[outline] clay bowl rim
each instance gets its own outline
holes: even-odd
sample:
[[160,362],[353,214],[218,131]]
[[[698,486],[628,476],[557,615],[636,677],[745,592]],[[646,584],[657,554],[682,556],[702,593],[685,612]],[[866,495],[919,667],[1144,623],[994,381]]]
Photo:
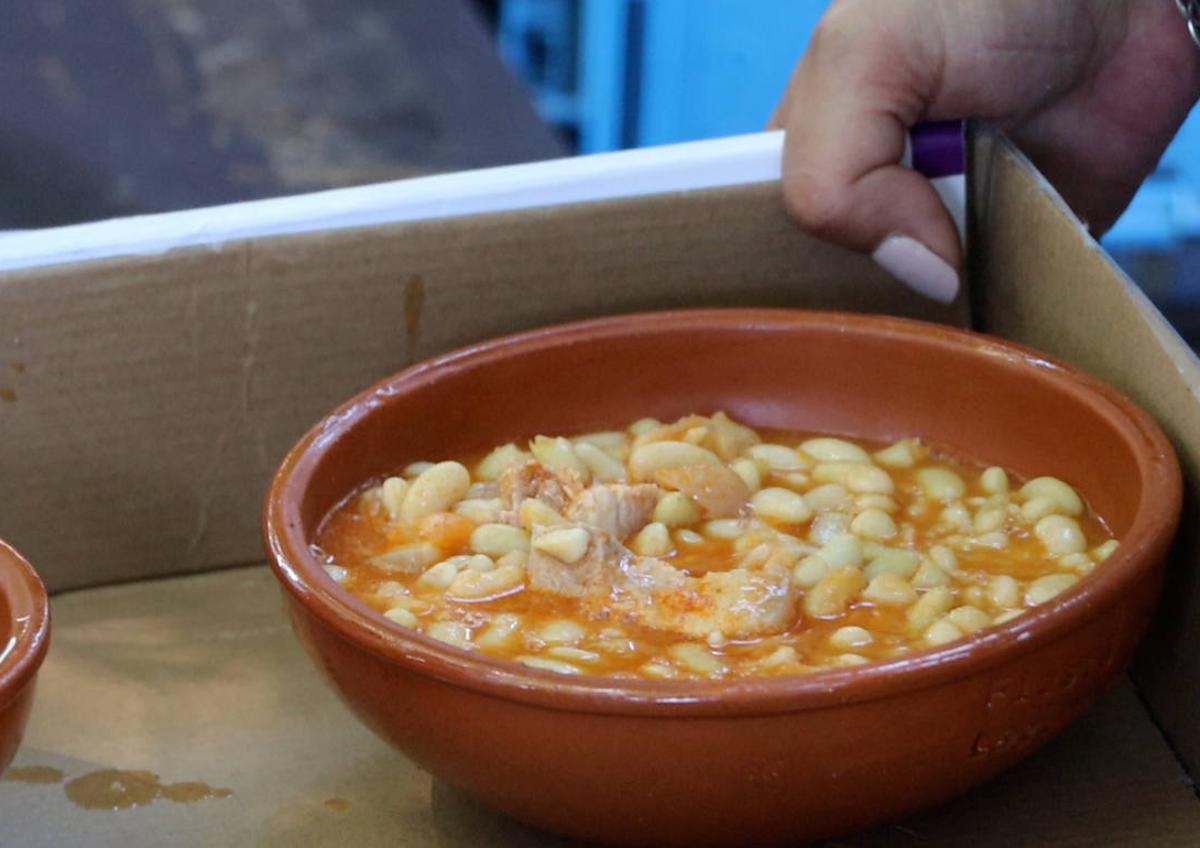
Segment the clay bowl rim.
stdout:
[[0,644],[0,709],[4,708],[29,682],[37,672],[48,650],[50,626],[49,598],[42,581],[30,563],[12,546],[0,539],[0,590],[13,620],[26,619],[26,625],[10,636],[10,645]]
[[[556,325],[479,342],[417,364],[384,379],[348,400],[313,426],[285,456],[267,492],[262,527],[271,566],[288,595],[337,636],[409,670],[491,696],[566,711],[630,715],[685,716],[758,715],[826,708],[927,688],[973,674],[1028,653],[1078,627],[1119,598],[1122,592],[1153,568],[1173,536],[1181,504],[1182,481],[1174,449],[1157,424],[1128,398],[1085,372],[1029,348],[967,330],[902,318],[839,312],[777,309],[702,309],[622,315]],[[901,343],[918,343],[977,358],[983,367],[997,358],[1034,373],[1079,398],[1111,424],[1134,449],[1143,492],[1132,523],[1105,566],[1052,601],[1006,623],[947,646],[914,653],[895,660],[793,676],[717,681],[651,681],[563,675],[532,669],[512,661],[458,649],[395,625],[335,584],[323,570],[304,536],[300,509],[304,492],[322,457],[360,421],[384,404],[401,402],[404,394],[457,372],[515,356],[539,355],[559,347],[643,333],[681,333],[699,331],[785,332],[813,324],[872,335]]]

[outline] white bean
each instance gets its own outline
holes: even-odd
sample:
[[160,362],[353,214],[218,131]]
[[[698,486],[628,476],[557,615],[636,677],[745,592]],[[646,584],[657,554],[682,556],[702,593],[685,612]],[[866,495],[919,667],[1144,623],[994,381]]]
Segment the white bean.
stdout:
[[489,556],[482,554],[475,554],[467,557],[464,568],[479,572],[489,572],[497,569],[497,563]]
[[509,613],[501,613],[496,615],[480,634],[476,641],[479,647],[489,650],[494,650],[502,648],[514,642],[521,623],[520,616]]
[[779,487],[768,487],[754,494],[750,501],[751,507],[756,516],[762,519],[787,524],[804,523],[812,517],[812,511],[802,495]]
[[402,607],[394,607],[384,612],[384,616],[390,620],[407,628],[414,629],[418,627],[419,623],[419,619],[409,610]]
[[1029,481],[1019,490],[1019,494],[1023,499],[1044,498],[1048,499],[1054,503],[1058,511],[1073,516],[1078,516],[1083,512],[1084,506],[1080,497],[1070,485],[1055,477],[1043,476]]
[[402,517],[402,506],[409,487],[408,481],[400,477],[393,476],[386,479],[382,482],[380,495],[382,503],[392,521],[399,521]]
[[495,448],[476,465],[475,475],[479,480],[488,481],[498,480],[506,469],[513,465],[522,465],[532,458],[530,454],[521,450],[516,444],[511,443]]
[[638,420],[627,428],[629,433],[636,437],[643,435],[657,429],[663,428],[663,423],[659,420],[655,418],[647,417]]
[[947,586],[951,582],[949,574],[939,566],[931,559],[924,559],[912,579],[912,585],[919,589],[927,589],[939,586]]
[[469,543],[471,552],[485,554],[497,559],[514,550],[528,551],[530,545],[529,534],[521,528],[505,524],[493,523],[479,526],[472,532]]
[[639,555],[649,557],[660,557],[668,555],[672,549],[672,541],[667,526],[660,522],[653,522],[643,527],[631,542],[631,549]]
[[942,509],[936,523],[947,528],[966,532],[970,530],[972,525],[971,516],[967,508],[960,503],[951,503]]
[[719,458],[714,453],[696,445],[678,441],[660,441],[641,445],[632,450],[628,463],[631,476],[638,481],[650,480],[656,472],[668,468],[692,465],[721,465]]
[[824,484],[813,488],[805,493],[805,499],[815,511],[822,512],[834,510],[839,511],[848,511],[853,503],[850,495],[845,488],[838,484]]
[[868,659],[860,655],[847,653],[834,657],[832,661],[835,666],[848,667],[863,665],[869,663]]
[[917,440],[909,439],[903,439],[878,452],[874,456],[875,461],[884,466],[894,468],[911,468],[917,461],[920,444]]
[[532,548],[564,562],[570,564],[580,561],[586,553],[590,544],[590,536],[587,530],[581,527],[558,527],[540,532],[532,541]]
[[857,567],[862,564],[863,560],[862,548],[857,537],[849,533],[843,533],[834,536],[818,551],[819,556],[833,569],[849,566]]
[[674,660],[687,669],[701,675],[710,676],[715,676],[726,671],[726,666],[706,648],[694,643],[680,643],[668,647],[668,653]]
[[987,597],[990,603],[995,607],[1003,609],[1016,608],[1020,603],[1020,588],[1016,580],[1008,575],[996,575],[990,579],[987,588]]
[[470,498],[459,501],[454,508],[454,512],[463,516],[478,524],[496,523],[500,520],[503,509],[502,504],[499,498]]
[[853,519],[850,525],[850,531],[863,538],[875,540],[886,540],[895,537],[897,533],[897,526],[889,514],[879,509],[866,509]]
[[457,462],[441,462],[425,470],[410,484],[401,509],[402,520],[411,525],[422,517],[436,513],[449,511],[465,494],[470,485],[470,474],[462,464]]
[[864,546],[864,554],[869,561],[864,571],[868,579],[884,573],[896,574],[907,579],[913,576],[919,568],[921,559],[920,555],[915,551],[903,548],[888,547],[880,545],[872,545],[868,543]]
[[956,473],[950,469],[942,466],[929,466],[919,469],[915,474],[916,481],[927,497],[933,500],[948,501],[955,500],[962,497],[966,489],[963,479]]
[[967,634],[975,632],[992,625],[992,619],[986,612],[974,606],[964,605],[955,608],[949,611],[946,617],[962,631]]
[[459,574],[460,564],[452,559],[447,559],[432,566],[417,579],[416,584],[419,588],[436,591],[443,591],[448,588]]
[[894,484],[889,474],[883,469],[867,463],[849,462],[829,462],[819,464],[812,470],[812,479],[818,483],[840,485],[851,493],[874,493],[888,495],[894,493]]
[[1002,508],[990,507],[982,509],[976,513],[973,523],[973,529],[975,533],[984,534],[1000,530],[1005,525],[1007,518],[1007,511]]
[[939,617],[949,610],[954,602],[954,591],[948,587],[936,587],[925,592],[907,611],[907,618],[910,632],[922,633]]
[[952,549],[944,545],[934,545],[929,550],[929,557],[937,566],[945,571],[954,571],[957,567],[957,557]]
[[1025,598],[1027,606],[1035,606],[1046,602],[1071,587],[1079,580],[1075,574],[1050,574],[1034,580],[1029,586],[1026,592]]
[[874,641],[872,634],[867,630],[859,626],[843,626],[834,631],[828,639],[831,646],[844,650],[865,647]]
[[738,519],[717,519],[706,522],[703,528],[705,534],[711,538],[727,540],[736,539],[744,535],[746,529],[743,522]]
[[1009,490],[1009,482],[1007,474],[1003,468],[997,466],[993,466],[986,469],[980,476],[980,484],[983,491],[991,495],[1006,494]]
[[562,674],[573,675],[582,673],[578,667],[569,663],[558,660],[533,656],[518,656],[516,661],[531,668]]
[[566,525],[567,521],[564,517],[545,502],[537,498],[527,498],[522,501],[518,510],[518,520],[522,528],[529,532],[539,525],[544,527]]
[[891,496],[873,493],[859,495],[854,502],[855,508],[859,511],[870,509],[877,509],[890,514],[895,513],[899,511],[899,505]]
[[657,502],[651,519],[668,527],[677,527],[691,524],[699,520],[701,515],[700,510],[691,498],[681,492],[665,492]]
[[563,437],[548,437],[540,434],[530,442],[530,450],[536,460],[544,466],[554,469],[569,469],[580,475],[586,481],[590,478],[591,469],[577,454],[573,445],[570,440]]
[[820,555],[814,554],[802,558],[794,567],[792,575],[793,583],[802,588],[810,588],[814,586],[834,570]]
[[512,591],[522,584],[525,574],[524,569],[513,565],[502,566],[486,571],[480,571],[470,568],[458,573],[446,592],[448,597],[469,600],[474,600],[493,597]]
[[794,648],[790,646],[782,646],[777,648],[770,654],[757,661],[756,665],[765,669],[771,669],[798,664],[798,655]]
[[804,442],[798,447],[818,462],[846,462],[869,463],[871,459],[867,452],[857,445],[844,440],[830,437],[817,437]]
[[944,618],[933,623],[925,630],[924,637],[925,642],[931,646],[938,646],[950,643],[961,639],[964,635],[963,631],[954,623],[948,619]]
[[1087,553],[1080,552],[1069,554],[1059,557],[1059,566],[1064,569],[1068,569],[1080,574],[1086,574],[1091,572],[1095,567],[1095,563]]
[[915,590],[909,582],[899,574],[885,572],[873,577],[862,593],[863,599],[882,606],[906,606],[915,602],[918,596]]
[[1042,518],[1055,513],[1058,509],[1056,502],[1050,498],[1038,496],[1032,498],[1021,505],[1019,512],[1022,518],[1028,523],[1034,523]]
[[372,565],[386,571],[414,574],[419,572],[438,561],[441,556],[440,550],[432,544],[425,542],[418,542],[400,546],[370,558],[368,562]]
[[578,623],[569,619],[555,619],[547,623],[540,628],[538,635],[546,644],[575,644],[582,640],[586,634],[585,629]]
[[754,445],[747,449],[746,454],[758,463],[762,470],[772,472],[804,471],[812,464],[795,450],[784,445],[765,443]]
[[577,441],[574,446],[575,453],[588,467],[597,479],[606,482],[613,482],[623,480],[625,476],[625,468],[622,463],[600,448],[591,443]]
[[471,646],[471,632],[467,625],[458,621],[442,621],[429,624],[425,631],[427,636],[442,642],[461,648],[465,648]]
[[1086,549],[1086,539],[1078,523],[1073,518],[1055,514],[1041,518],[1035,526],[1034,533],[1048,552],[1054,555],[1070,554],[1080,552]]
[[731,462],[730,467],[742,480],[751,493],[757,492],[762,486],[762,476],[757,463],[750,458],[741,458]]
[[850,516],[840,512],[825,512],[817,516],[812,523],[808,538],[812,543],[822,546],[835,536],[847,532],[851,522]]
[[861,572],[853,568],[847,567],[832,572],[824,577],[806,593],[804,600],[805,613],[815,618],[827,618],[843,613],[847,607],[864,586],[866,581]]
[[629,440],[626,433],[619,431],[602,431],[590,433],[575,437],[573,441],[578,452],[579,445],[585,443],[600,449],[619,462],[623,462],[629,451]]

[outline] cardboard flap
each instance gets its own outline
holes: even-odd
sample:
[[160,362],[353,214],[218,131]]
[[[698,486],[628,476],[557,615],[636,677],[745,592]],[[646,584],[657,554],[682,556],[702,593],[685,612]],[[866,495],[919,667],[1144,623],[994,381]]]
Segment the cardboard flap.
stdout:
[[273,467],[298,435],[339,402],[408,363],[487,337],[540,325],[603,314],[686,306],[769,305],[869,310],[962,323],[965,306],[937,307],[894,282],[867,260],[800,234],[786,216],[775,184],[762,184],[248,240],[224,245],[0,273],[0,417],[0,535],[26,552],[53,591],[246,563],[262,559],[258,528],[261,498]]
[[1135,284],[1107,256],[1054,191],[1011,143],[994,132],[982,131],[976,139],[975,195],[987,201],[975,206],[972,270],[977,321],[981,329],[1032,346],[1082,367],[1130,396],[1156,418],[1175,444],[1185,476],[1184,511],[1161,607],[1135,670],[1135,677],[1156,716],[1193,771],[1200,766],[1200,615],[1200,575],[1196,572],[1200,538],[1200,361]]

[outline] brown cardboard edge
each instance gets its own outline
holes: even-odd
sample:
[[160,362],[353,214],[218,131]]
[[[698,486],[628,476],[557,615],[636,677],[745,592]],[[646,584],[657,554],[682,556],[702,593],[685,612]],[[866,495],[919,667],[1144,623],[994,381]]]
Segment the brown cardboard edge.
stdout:
[[[1164,595],[1151,630],[1138,652],[1131,674],[1152,716],[1191,775],[1200,773],[1200,584],[1197,561],[1200,544],[1200,502],[1197,495],[1200,462],[1200,361],[1146,296],[1104,252],[1050,184],[1009,140],[992,128],[980,127],[975,134],[972,226],[974,252],[971,259],[976,327],[1018,341],[1071,361],[1126,393],[1154,416],[1177,447],[1185,478],[1184,513],[1170,559]],[[1037,285],[1037,270],[1059,276],[1054,287]],[[1050,237],[1069,228],[1079,233],[1077,239]]]
[[965,301],[939,306],[898,285],[867,259],[801,234],[787,217],[777,182],[266,238],[138,256],[16,271],[0,275],[0,385],[14,389],[15,401],[0,400],[0,468],[1,535],[26,550],[54,591],[255,562],[262,554],[257,529],[260,497],[279,458],[311,423],[363,387],[418,360],[496,335],[585,317],[688,306],[799,306],[885,312],[961,324],[967,319]]

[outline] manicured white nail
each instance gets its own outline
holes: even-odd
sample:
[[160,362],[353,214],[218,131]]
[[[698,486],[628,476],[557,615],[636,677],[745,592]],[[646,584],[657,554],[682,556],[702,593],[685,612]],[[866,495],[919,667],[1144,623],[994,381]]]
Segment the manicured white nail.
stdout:
[[950,265],[917,240],[904,235],[894,234],[883,240],[872,254],[872,259],[880,266],[913,290],[942,303],[950,303],[957,295],[960,283],[958,275]]

